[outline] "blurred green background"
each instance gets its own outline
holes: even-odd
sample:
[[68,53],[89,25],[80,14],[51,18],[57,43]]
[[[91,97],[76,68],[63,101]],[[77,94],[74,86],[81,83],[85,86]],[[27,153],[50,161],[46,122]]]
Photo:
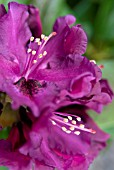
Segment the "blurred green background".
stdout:
[[[114,0],[17,0],[16,2],[27,4],[33,4],[39,8],[40,9],[40,13],[43,25],[43,33],[48,35],[51,31],[52,30],[52,26],[56,18],[63,15],[72,14],[77,17],[77,23],[80,23],[86,32],[88,37],[88,46],[87,50],[86,55],[89,59],[93,59],[97,61],[97,64],[103,64],[104,66],[103,73],[103,77],[108,79],[114,91]],[[114,101],[113,103],[109,105],[110,106],[104,108],[103,113],[100,115],[96,115],[96,113],[90,113],[92,117],[93,117],[100,127],[111,135],[107,149],[103,152],[101,154],[90,168],[92,170],[114,170]],[[4,139],[7,135],[7,130],[5,129],[4,131],[0,133],[0,138],[4,137]],[[0,0],[0,3],[2,3],[7,7],[8,0]],[[6,168],[0,167],[0,170],[6,170]],[[108,166],[104,165],[108,162]]]

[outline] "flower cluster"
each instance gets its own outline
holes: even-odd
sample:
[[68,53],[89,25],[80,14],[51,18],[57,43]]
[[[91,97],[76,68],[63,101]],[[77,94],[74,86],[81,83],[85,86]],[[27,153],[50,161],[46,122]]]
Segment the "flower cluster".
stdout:
[[[101,70],[94,61],[89,61],[86,57],[82,56],[85,53],[87,44],[87,38],[86,34],[79,24],[71,27],[71,25],[75,23],[75,17],[71,15],[64,16],[57,19],[49,36],[42,35],[42,27],[38,9],[31,5],[22,5],[15,2],[10,2],[8,5],[8,13],[3,5],[0,6],[0,91],[9,97],[6,103],[11,105],[12,111],[16,110],[17,117],[10,122],[11,128],[8,138],[5,140],[0,140],[0,165],[6,166],[11,170],[52,170],[56,168],[59,170],[87,170],[90,164],[100,151],[106,146],[106,142],[109,137],[110,136],[101,130],[97,126],[87,113],[88,108],[100,113],[102,110],[103,106],[111,102],[113,97],[113,93],[108,84],[107,80],[103,79]],[[0,103],[0,112],[1,116],[4,115],[4,101]],[[0,118],[1,130],[3,127],[4,121]],[[12,118],[12,114],[10,112],[10,119]],[[9,126],[6,122],[5,125]]]

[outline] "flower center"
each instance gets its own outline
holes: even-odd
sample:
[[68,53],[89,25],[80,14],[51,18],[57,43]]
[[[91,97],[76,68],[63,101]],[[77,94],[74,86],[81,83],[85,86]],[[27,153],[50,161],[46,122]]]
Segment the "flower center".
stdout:
[[23,91],[23,94],[31,96],[33,96],[33,95],[38,93],[39,89],[43,87],[43,82],[42,84],[36,80],[28,79],[27,81],[23,76],[20,80],[13,84],[15,85],[19,88],[22,93]]
[[75,115],[71,116],[70,114],[65,113],[61,113],[55,112],[53,116],[52,116],[50,120],[51,120],[52,124],[59,127],[60,129],[61,127],[61,130],[68,134],[73,133],[76,135],[81,135],[79,134],[83,131],[88,132],[94,134],[96,133],[96,131],[90,128],[90,129],[85,127],[85,126],[82,122],[81,118],[80,117]]

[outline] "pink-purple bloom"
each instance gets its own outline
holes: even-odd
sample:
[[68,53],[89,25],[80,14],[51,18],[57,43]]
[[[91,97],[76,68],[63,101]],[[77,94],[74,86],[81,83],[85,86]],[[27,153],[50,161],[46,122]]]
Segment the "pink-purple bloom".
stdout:
[[56,168],[59,170],[71,170],[75,169],[80,170],[87,170],[90,164],[97,155],[101,149],[105,147],[109,135],[100,130],[90,117],[87,114],[87,109],[92,109],[98,112],[102,112],[102,107],[112,101],[113,93],[106,80],[102,79],[102,75],[101,70],[93,61],[89,61],[86,57],[82,56],[85,53],[87,45],[87,38],[86,34],[79,24],[75,26],[71,26],[75,21],[75,17],[71,15],[68,15],[64,17],[59,17],[56,21],[53,27],[53,32],[48,36],[42,35],[42,27],[39,14],[39,10],[31,5],[28,6],[19,4],[15,2],[11,2],[8,6],[8,11],[7,13],[3,5],[0,6],[0,91],[5,92],[11,99],[13,109],[20,109],[20,120],[14,124],[7,140],[0,140],[0,164],[8,167],[13,170],[25,169],[45,169],[50,170]]
[[51,170],[55,168],[59,170],[71,170],[75,169],[80,170],[87,170],[90,164],[93,160],[98,154],[100,150],[101,150],[106,146],[106,142],[109,137],[109,135],[100,130],[90,117],[86,113],[85,108],[78,105],[72,105],[74,106],[62,107],[58,110],[54,111],[49,110],[42,113],[43,115],[36,119],[30,112],[26,111],[26,108],[21,107],[19,112],[20,116],[20,121],[13,125],[12,129],[7,140],[6,141],[2,140],[0,142],[0,164],[9,167],[11,170],[16,169],[16,170],[23,169],[29,169],[33,168],[35,170],[39,169],[40,170],[46,169]]
[[[68,104],[75,103],[83,104],[99,112],[101,111],[102,105],[111,102],[112,96],[111,90],[106,91],[102,91],[101,82],[101,71],[96,64],[92,63],[86,57],[80,56],[85,52],[87,43],[87,37],[80,25],[73,26],[71,29],[69,25],[75,22],[75,18],[70,15],[57,19],[54,25],[54,31],[47,37],[41,34],[41,24],[38,10],[32,6],[28,6],[22,5],[13,2],[9,4],[9,9],[7,14],[2,6],[1,5],[2,16],[0,19],[0,81],[0,90],[6,92],[12,99],[12,104],[13,108],[17,108],[21,105],[26,105],[32,109],[33,113],[37,116],[39,115],[39,111],[53,104],[56,106],[56,101],[63,102]],[[38,37],[34,38],[31,34],[38,36],[40,33],[41,41]],[[107,82],[103,84],[106,86]],[[30,38],[30,44],[28,42]],[[48,102],[45,99],[47,98]]]

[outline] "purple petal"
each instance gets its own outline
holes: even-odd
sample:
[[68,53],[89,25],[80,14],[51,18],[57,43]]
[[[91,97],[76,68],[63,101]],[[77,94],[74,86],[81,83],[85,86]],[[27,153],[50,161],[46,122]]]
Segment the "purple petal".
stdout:
[[[70,27],[66,35],[64,42],[64,47],[66,54],[71,54],[75,53],[76,54],[80,54],[80,55],[85,53],[87,45],[87,38],[86,34],[83,29],[82,29],[80,25],[79,25],[72,27],[70,30]],[[69,15],[67,16],[58,18],[55,23],[53,29],[54,31],[58,33],[62,32],[63,29],[64,31],[64,28],[69,26],[75,22],[75,17],[71,15]]]
[[27,169],[29,170],[33,168],[35,169],[33,170],[38,170],[36,169],[43,170],[53,170],[52,168],[47,166],[40,162],[36,160],[31,159],[29,156],[26,156],[22,154],[17,151],[12,151],[12,148],[10,142],[4,140],[0,140],[0,166],[5,166],[9,168],[9,170],[15,170],[13,169],[18,170],[27,170]]
[[76,18],[72,15],[66,15],[68,16],[60,17],[55,21],[53,28],[54,31],[57,32],[57,33],[62,31],[66,26],[70,26],[72,24],[76,21]]
[[107,80],[105,79],[101,79],[100,82],[101,87],[101,91],[108,94],[112,100],[113,96],[114,98],[114,94]]
[[56,85],[56,84],[49,82],[47,82],[45,86],[38,92],[39,93],[33,96],[33,100],[36,104],[38,107],[41,113],[44,109],[46,109],[49,108],[47,109],[51,108],[51,109],[55,107],[56,103],[56,99],[59,93],[59,90],[57,86]]
[[26,170],[26,169],[31,167],[29,165],[30,161],[29,157],[26,156],[26,157],[23,155],[17,152],[12,152],[11,149],[11,144],[8,142],[4,140],[0,140],[0,165],[9,167],[10,170],[14,170],[13,169],[17,170],[21,169]]
[[5,85],[6,85],[8,81],[12,84],[14,83],[12,82],[14,82],[17,75],[19,75],[20,71],[19,66],[17,63],[9,61],[2,56],[0,54],[0,83],[1,81],[0,85],[0,89],[1,91],[5,91],[4,86]]
[[68,81],[82,74],[90,73],[91,75],[91,72],[94,76],[95,75],[95,71],[94,68],[89,60],[85,57],[83,57],[79,55],[73,55],[71,56],[73,57],[69,56],[60,63],[62,65],[57,65],[56,69],[55,67],[51,69],[41,69],[43,68],[35,70],[36,71],[32,73],[31,77],[35,78],[33,79],[39,79],[39,81],[42,77],[43,80],[55,82],[58,81],[66,80]]
[[78,25],[73,27],[72,27],[68,33],[65,40],[64,45],[64,47],[66,54],[79,54],[81,55],[85,53],[87,45],[87,38],[86,34],[82,28]]
[[27,11],[27,7],[24,5],[17,4],[16,2],[10,2],[8,6],[8,13],[6,14],[4,14],[4,16],[0,18],[0,53],[7,59],[13,62],[16,62],[20,64],[20,68],[22,68],[24,66],[26,57],[25,48],[25,46],[29,39],[31,35],[29,28],[27,24],[27,20],[29,15]]
[[72,80],[70,89],[71,93],[70,96],[72,96],[74,98],[79,98],[83,97],[87,95],[91,92],[92,88],[92,83],[90,82],[96,78],[91,75],[86,74],[84,75],[78,76],[78,77]]
[[20,92],[18,88],[13,85],[13,84],[11,85],[9,81],[9,83],[7,82],[8,83],[4,85],[4,90],[8,95],[9,96],[10,96],[13,102],[12,103],[12,107],[13,109],[17,109],[21,106],[24,105],[29,107],[32,111],[35,117],[36,115],[36,118],[39,114],[39,109],[35,102],[31,99],[33,98],[31,98],[26,95],[25,95],[21,92]]
[[3,4],[1,4],[0,7],[0,18],[6,14],[6,12],[5,8]]
[[[68,107],[61,109],[63,116],[66,111],[72,116],[74,112],[74,114],[81,117],[82,121],[82,122],[87,128],[91,129],[91,128],[95,130],[97,134],[91,134],[82,130],[80,135],[79,136],[75,135],[72,131],[70,134],[65,133],[62,129],[62,128],[61,124],[57,124],[57,123],[53,125],[51,121],[51,113],[43,113],[43,114],[34,124],[32,130],[30,134],[30,141],[28,141],[25,145],[20,148],[20,152],[26,155],[30,155],[32,158],[37,159],[40,161],[44,161],[46,165],[52,166],[61,170],[62,169],[70,170],[70,168],[74,169],[87,170],[91,162],[98,155],[99,151],[103,149],[105,147],[107,139],[109,138],[109,135],[105,133],[101,130],[98,127],[93,121],[85,112],[81,107],[77,108],[72,106],[70,108]],[[57,112],[57,114],[62,114],[59,112]],[[66,126],[65,123],[63,126],[67,127]]]
[[109,85],[107,80],[103,79],[101,79],[98,84],[97,82],[96,84],[93,88],[92,93],[91,91],[91,95],[94,95],[91,101],[86,104],[86,106],[87,106],[92,109],[99,113],[101,113],[103,108],[103,105],[107,105],[107,104],[111,103],[114,96],[114,94]]
[[100,79],[101,81],[102,76],[102,72],[100,68],[99,68],[97,64],[95,64],[92,62],[91,62],[95,70],[96,80],[97,83]]
[[[12,100],[12,105],[14,109],[18,109],[20,106],[24,104],[25,105],[31,108],[33,112],[37,117],[39,113],[38,108],[35,103],[35,102],[31,100],[28,96],[25,95],[21,92],[19,90],[14,84],[15,80],[16,82],[17,75],[19,75],[20,71],[19,73],[19,68],[17,64],[12,62],[5,59],[1,56],[0,59],[0,82],[1,80],[0,86],[0,90],[7,93]],[[5,68],[5,70],[3,69]],[[4,70],[4,73],[3,71]]]
[[42,32],[42,27],[40,18],[39,11],[38,9],[31,5],[29,5],[28,8],[29,15],[28,24],[32,33],[33,36],[36,37],[40,37]]

